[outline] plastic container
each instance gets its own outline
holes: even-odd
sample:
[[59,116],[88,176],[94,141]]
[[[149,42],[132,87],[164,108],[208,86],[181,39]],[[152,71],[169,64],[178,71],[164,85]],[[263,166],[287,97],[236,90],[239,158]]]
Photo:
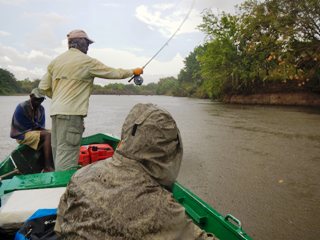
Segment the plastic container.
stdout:
[[91,144],[93,145],[89,145],[88,150],[90,155],[91,163],[98,161],[103,160],[105,159],[113,156],[114,152],[113,148],[108,144]]
[[78,161],[79,165],[84,166],[85,166],[91,163],[90,154],[87,146],[81,146],[80,149],[79,159]]

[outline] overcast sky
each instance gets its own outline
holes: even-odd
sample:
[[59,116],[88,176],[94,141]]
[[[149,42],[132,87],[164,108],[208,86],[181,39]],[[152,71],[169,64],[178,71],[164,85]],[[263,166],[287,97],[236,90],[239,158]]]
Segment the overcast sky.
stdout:
[[[83,29],[95,43],[90,46],[88,55],[98,59],[109,66],[117,68],[132,68],[142,66],[156,53],[178,27],[186,15],[192,4],[192,0],[101,0],[0,0],[1,13],[0,18],[0,67],[8,70],[13,73],[18,80],[27,78],[31,80],[42,77],[46,70],[47,66],[53,58],[67,50],[66,34],[74,29]],[[157,81],[159,77],[176,76],[183,66],[183,59],[197,46],[204,42],[204,34],[195,28],[201,23],[201,14],[204,9],[211,9],[216,12],[235,12],[235,5],[240,4],[244,0],[196,0],[190,16],[176,36],[146,68],[144,72],[144,79],[146,84],[150,82]],[[104,83],[107,81],[97,79],[95,83]]]

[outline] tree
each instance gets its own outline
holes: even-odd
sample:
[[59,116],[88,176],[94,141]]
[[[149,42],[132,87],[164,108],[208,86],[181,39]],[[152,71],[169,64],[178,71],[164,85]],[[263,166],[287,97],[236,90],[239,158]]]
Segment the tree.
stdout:
[[238,18],[239,17],[224,13],[219,17],[214,15],[211,11],[207,11],[203,17],[203,23],[198,27],[206,33],[208,39],[205,45],[205,51],[199,58],[201,69],[201,75],[204,80],[201,87],[207,90],[207,95],[212,98],[216,98],[220,97],[223,91],[228,91],[232,90],[233,86],[239,79],[239,72],[241,68],[240,58],[238,52],[237,33],[238,35]]
[[4,69],[0,68],[0,95],[7,95],[19,92],[20,91],[19,86],[16,79],[12,73]]
[[141,93],[145,95],[155,95],[157,90],[158,85],[155,83],[148,83],[150,84],[140,86],[142,90]]
[[178,81],[176,78],[172,77],[165,77],[167,78],[162,78],[159,80],[157,89],[156,93],[159,95],[168,95],[170,96],[177,95],[179,91],[178,92],[179,86]]
[[198,46],[185,58],[184,63],[184,68],[180,70],[180,74],[179,72],[178,77],[179,84],[182,89],[184,89],[188,96],[192,96],[196,93],[197,89],[201,84],[202,82],[201,71],[200,65],[199,58],[205,51],[205,47],[203,46]]
[[247,62],[251,73],[253,73],[247,77],[259,80],[283,82],[293,81],[315,87],[319,85],[320,31],[320,2],[316,0],[293,1],[289,0],[267,0],[261,3],[254,1],[247,1],[240,6],[243,13],[241,16],[241,27],[240,50],[242,51],[243,57]]
[[287,0],[283,0],[282,14],[287,14],[288,22],[292,23],[292,33],[290,36],[290,43],[289,47],[293,50],[292,52],[294,56],[292,64],[296,65],[298,76],[303,82],[306,82],[306,86],[312,90],[320,92],[320,2],[317,0],[307,0],[295,2]]
[[[320,92],[320,2],[316,0],[293,1],[289,0],[267,0],[260,2],[253,0],[247,0],[240,6],[238,15],[225,14],[217,15],[210,11],[205,12],[203,16],[203,22],[199,27],[206,35],[205,51],[198,58],[202,81],[196,92],[214,98],[220,97],[225,94],[265,92],[285,89],[294,90],[309,89]],[[180,78],[189,79],[192,74],[182,70]]]
[[38,87],[40,81],[39,79],[32,81],[28,80],[30,79],[24,79],[26,80],[18,81],[17,82],[19,86],[21,94],[22,93],[30,93],[34,88]]

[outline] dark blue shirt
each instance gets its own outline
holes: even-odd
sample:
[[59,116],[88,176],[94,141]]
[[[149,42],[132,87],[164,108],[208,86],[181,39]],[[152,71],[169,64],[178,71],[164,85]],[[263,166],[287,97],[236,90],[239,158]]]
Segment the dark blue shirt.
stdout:
[[20,103],[16,108],[12,118],[10,137],[16,139],[23,140],[24,138],[24,134],[27,132],[34,130],[44,129],[45,127],[45,112],[44,108],[41,104],[36,111],[33,108],[30,100],[27,100],[27,101]]

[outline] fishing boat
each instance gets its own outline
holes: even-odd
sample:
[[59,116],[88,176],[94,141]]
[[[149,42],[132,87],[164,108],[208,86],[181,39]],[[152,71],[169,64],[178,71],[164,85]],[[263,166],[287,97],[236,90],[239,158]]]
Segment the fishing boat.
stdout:
[[[41,153],[32,149],[25,145],[19,145],[13,152],[0,163],[0,231],[0,237],[3,232],[10,233],[16,232],[26,219],[39,208],[57,208],[59,200],[72,176],[76,170],[70,170],[66,171],[41,173],[42,166],[39,166],[39,161],[42,157]],[[212,207],[179,183],[175,182],[173,189],[173,197],[184,207],[186,212],[195,223],[204,230],[213,234],[221,240],[250,240],[252,238],[246,234],[239,219],[230,214],[224,216],[219,213]],[[106,157],[110,157],[119,144],[119,139],[109,135],[99,133],[82,139],[81,145],[89,151],[91,146],[94,151],[99,148],[94,145],[104,144],[102,156]],[[80,154],[80,161],[82,165],[90,164],[91,160],[86,158],[88,152],[85,151]],[[98,152],[95,152],[96,156],[95,161],[99,160]]]

